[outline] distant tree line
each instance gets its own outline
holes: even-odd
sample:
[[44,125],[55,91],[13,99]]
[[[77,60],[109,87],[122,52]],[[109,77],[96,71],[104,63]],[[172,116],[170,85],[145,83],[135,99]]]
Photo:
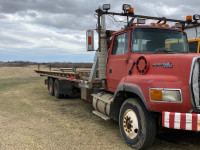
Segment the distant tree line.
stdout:
[[50,66],[54,68],[90,68],[92,67],[92,63],[74,62],[76,63],[68,62],[57,62],[41,63],[36,62],[24,61],[15,61],[1,62],[0,60],[0,67],[23,67],[31,65],[45,65],[46,67],[50,67]]

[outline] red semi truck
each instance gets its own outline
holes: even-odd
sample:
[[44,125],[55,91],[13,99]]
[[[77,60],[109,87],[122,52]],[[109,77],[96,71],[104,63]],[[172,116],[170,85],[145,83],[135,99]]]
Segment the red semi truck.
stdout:
[[[192,20],[190,15],[186,21],[147,16],[135,15],[130,5],[124,4],[122,8],[124,12],[120,13],[109,12],[110,4],[104,4],[102,9],[96,9],[98,20],[97,30],[99,37],[99,46],[95,56],[94,62],[91,71],[85,70],[77,70],[62,68],[58,71],[45,71],[35,70],[42,76],[47,76],[46,83],[48,87],[50,94],[54,95],[58,98],[65,94],[68,95],[73,95],[81,93],[81,99],[91,99],[94,109],[93,113],[106,120],[111,118],[119,122],[119,126],[122,137],[127,144],[133,148],[138,149],[143,149],[151,146],[154,141],[156,133],[156,129],[160,126],[176,129],[200,131],[200,93],[199,89],[200,77],[200,54],[188,54],[188,43],[186,34],[183,30],[186,25],[193,25],[198,24],[199,15],[194,15]],[[119,31],[114,32],[105,29],[105,15],[117,15],[127,17],[127,25]],[[94,34],[92,30],[87,30],[87,50],[94,50]],[[146,19],[157,20],[157,23],[145,24]],[[176,22],[176,27],[170,27],[165,22]]]

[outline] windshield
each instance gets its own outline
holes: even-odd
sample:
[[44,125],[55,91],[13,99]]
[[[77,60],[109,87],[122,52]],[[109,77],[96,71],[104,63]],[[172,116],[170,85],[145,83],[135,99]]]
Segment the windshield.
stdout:
[[188,51],[187,40],[186,35],[184,32],[172,30],[155,28],[137,28],[133,30],[132,37],[132,41],[131,48],[133,52],[144,53],[187,53]]
[[197,53],[198,43],[198,41],[193,41],[195,42],[189,42],[189,49],[190,53]]

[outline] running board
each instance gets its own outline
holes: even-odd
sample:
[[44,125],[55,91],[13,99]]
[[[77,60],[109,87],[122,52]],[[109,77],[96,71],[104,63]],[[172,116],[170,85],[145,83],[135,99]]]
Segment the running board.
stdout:
[[94,112],[92,113],[103,119],[106,121],[110,120],[110,117],[107,116],[95,110],[91,111]]

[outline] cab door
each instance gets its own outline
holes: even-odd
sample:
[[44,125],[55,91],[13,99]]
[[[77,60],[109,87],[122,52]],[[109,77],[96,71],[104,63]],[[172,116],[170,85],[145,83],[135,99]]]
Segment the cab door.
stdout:
[[109,55],[108,63],[107,68],[107,82],[108,90],[114,92],[116,89],[119,83],[127,74],[127,66],[128,58],[129,32],[125,32],[125,33],[118,34],[113,37],[114,40],[112,41],[111,48]]

